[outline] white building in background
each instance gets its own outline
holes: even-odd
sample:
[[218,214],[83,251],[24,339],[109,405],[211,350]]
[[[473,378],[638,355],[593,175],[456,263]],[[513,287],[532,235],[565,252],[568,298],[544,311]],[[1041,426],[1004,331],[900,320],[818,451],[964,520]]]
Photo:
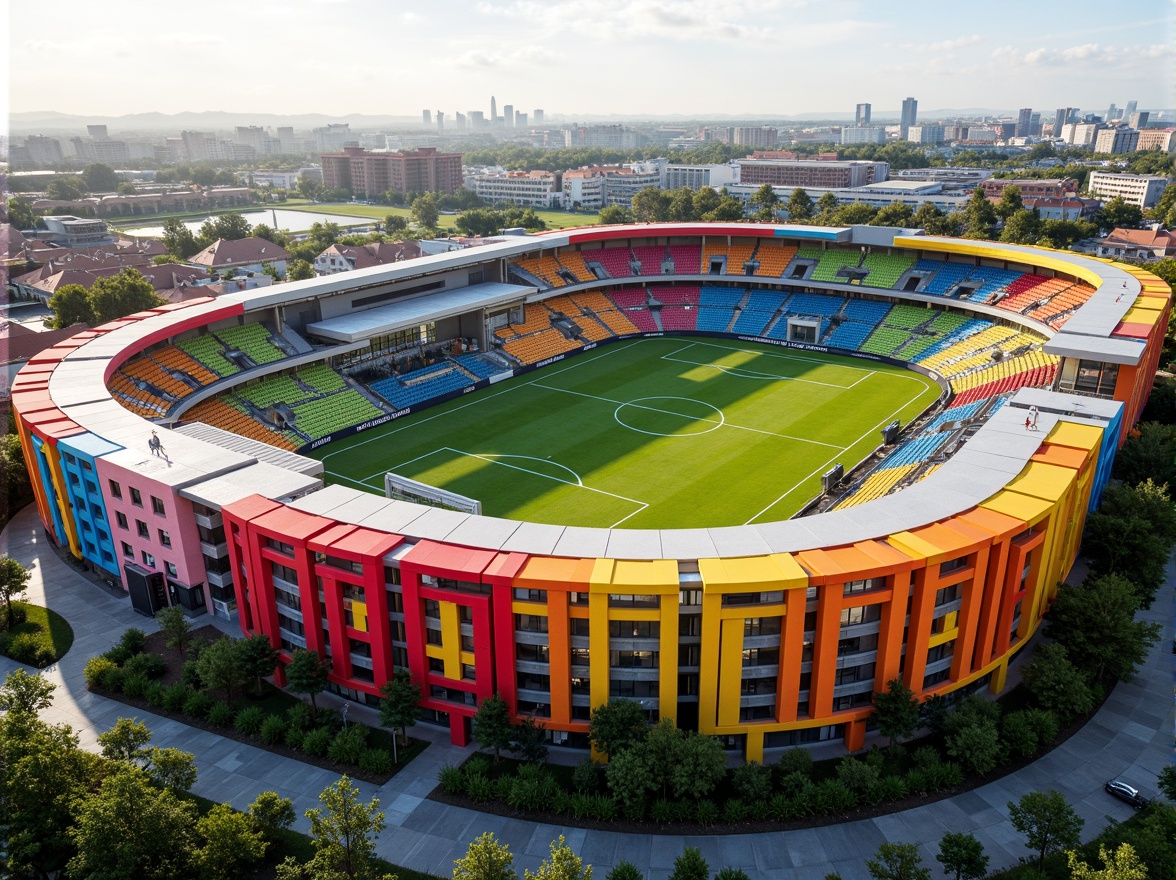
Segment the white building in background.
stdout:
[[861,126],[846,126],[841,129],[840,143],[844,145],[863,144],[877,144],[881,145],[886,143],[886,128],[882,126],[874,126],[865,125]]
[[907,141],[918,144],[937,144],[946,142],[944,125],[925,124],[908,126]]
[[588,211],[599,211],[604,205],[604,174],[598,169],[580,169],[562,173],[562,189],[567,207],[582,209]]
[[1140,134],[1137,130],[1122,127],[1110,129],[1103,129],[1097,133],[1093,146],[1094,152],[1104,154],[1119,154],[1137,151]]
[[703,165],[668,164],[664,165],[662,188],[667,189],[675,189],[685,187],[696,190],[705,187],[719,188],[738,183],[740,166],[735,162],[725,164]]
[[732,129],[732,143],[736,145],[748,146],[758,149],[770,149],[775,147],[777,143],[778,132],[777,128],[766,126],[759,127],[736,127]]
[[1104,123],[1070,123],[1062,126],[1061,137],[1067,145],[1087,147],[1092,146],[1099,132],[1105,128]]
[[475,175],[467,178],[464,185],[472,190],[487,203],[494,204],[504,202],[525,207],[540,208],[563,208],[565,201],[561,174],[544,171],[509,172]]
[[1168,177],[1153,175],[1132,175],[1097,171],[1090,174],[1088,182],[1089,191],[1100,198],[1109,199],[1120,196],[1127,202],[1142,208],[1153,207],[1169,184]]

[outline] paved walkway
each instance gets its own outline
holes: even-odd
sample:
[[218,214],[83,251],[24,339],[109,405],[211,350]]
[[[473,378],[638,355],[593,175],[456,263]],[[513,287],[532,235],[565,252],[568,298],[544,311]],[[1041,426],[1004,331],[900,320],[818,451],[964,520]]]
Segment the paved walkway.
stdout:
[[[632,862],[651,880],[665,877],[684,845],[699,846],[712,868],[741,867],[754,880],[766,880],[788,870],[798,880],[820,880],[834,870],[847,880],[868,879],[865,862],[884,841],[917,843],[932,869],[939,839],[947,831],[971,831],[983,842],[992,868],[1007,866],[1030,854],[1007,820],[1007,802],[1033,789],[1058,788],[1085,819],[1084,837],[1090,838],[1112,820],[1124,820],[1132,810],[1104,793],[1103,782],[1118,775],[1150,794],[1156,794],[1156,773],[1170,761],[1173,728],[1172,606],[1176,570],[1170,565],[1168,581],[1147,617],[1165,625],[1164,636],[1133,682],[1119,685],[1091,722],[1075,736],[1036,763],[988,785],[945,801],[873,819],[804,830],[743,835],[684,836],[632,834],[559,827],[450,807],[426,800],[441,764],[461,762],[470,750],[451,747],[446,733],[418,726],[413,735],[431,740],[429,748],[383,787],[361,785],[365,797],[379,796],[389,825],[379,841],[378,853],[394,863],[446,877],[473,837],[488,830],[510,846],[517,870],[534,869],[547,854],[550,842],[560,834],[602,876],[621,859]],[[83,670],[86,659],[107,649],[130,626],[151,630],[155,624],[132,611],[128,600],[115,598],[61,561],[48,545],[32,505],[17,515],[0,537],[0,548],[32,569],[29,600],[54,608],[71,622],[77,639],[67,657],[43,673],[60,686],[46,720],[72,724],[84,747],[96,748],[96,736],[132,709],[86,691]],[[317,804],[317,794],[335,779],[334,774],[157,715],[136,713],[154,732],[153,744],[178,747],[195,754],[199,772],[195,793],[243,808],[262,791],[271,789],[294,799],[300,831],[308,828],[302,812]],[[18,666],[0,657],[0,678]]]

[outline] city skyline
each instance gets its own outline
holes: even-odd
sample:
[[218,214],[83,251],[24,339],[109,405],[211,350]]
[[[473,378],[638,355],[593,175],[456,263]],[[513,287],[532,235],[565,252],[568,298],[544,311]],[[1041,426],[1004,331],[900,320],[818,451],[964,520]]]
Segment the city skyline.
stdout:
[[[1106,24],[1103,6],[1084,0],[1067,7],[1068,28],[1059,29],[1053,9],[1000,0],[986,4],[986,15],[916,0],[876,8],[864,2],[846,3],[833,24],[822,8],[800,0],[752,3],[741,0],[600,0],[588,6],[583,0],[454,3],[444,14],[387,6],[364,0],[297,0],[282,7],[208,2],[198,19],[140,0],[95,5],[66,0],[57,9],[71,28],[58,34],[32,21],[28,7],[13,7],[10,18],[9,113],[45,111],[106,116],[153,112],[384,114],[420,118],[421,108],[459,112],[489,105],[489,94],[525,113],[539,107],[560,115],[658,116],[852,114],[855,104],[870,102],[877,117],[913,94],[924,108],[1089,106],[1090,111],[1135,99],[1141,108],[1162,108],[1172,104],[1173,7],[1169,0],[1146,0]],[[275,16],[312,28],[359,17],[366,23],[337,45],[298,45],[298,26],[271,37]],[[802,91],[787,87],[796,72],[804,72]],[[227,32],[220,24],[235,20],[245,35]],[[658,88],[648,77],[652,71],[673,89]],[[744,77],[749,88],[731,88]]]

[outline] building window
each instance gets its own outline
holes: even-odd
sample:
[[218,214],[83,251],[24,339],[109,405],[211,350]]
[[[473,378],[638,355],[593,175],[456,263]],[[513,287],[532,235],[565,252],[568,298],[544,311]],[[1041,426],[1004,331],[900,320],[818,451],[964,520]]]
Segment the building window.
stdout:
[[171,548],[171,541],[169,532],[161,529],[158,532],[159,540],[162,547]]
[[940,575],[941,577],[947,574],[961,569],[967,566],[968,562],[968,557],[967,555],[941,563],[940,568]]
[[135,555],[133,548],[129,543],[123,542],[121,544],[122,552],[125,558],[134,559]]
[[540,602],[546,602],[547,598],[546,591],[542,590],[516,588],[512,591],[514,599],[519,601]]
[[660,638],[660,625],[659,621],[611,620],[609,624],[610,637],[617,638]]
[[122,494],[121,487],[119,483],[113,480],[109,480],[109,485],[111,496],[116,499],[122,499]]
[[614,668],[658,668],[658,652],[648,651],[611,651],[610,656],[610,666]]
[[176,566],[170,562],[166,562],[165,567],[167,574],[171,577],[178,577],[178,572]]
[[521,614],[515,614],[515,629],[524,632],[535,632],[544,633],[548,632],[548,618],[545,616]]
[[129,521],[127,517],[124,513],[116,511],[116,521],[119,526],[120,527],[125,530],[129,530]]
[[570,634],[573,636],[589,636],[589,621],[585,618],[571,618],[569,622],[570,626]]
[[549,663],[549,650],[547,646],[540,645],[518,644],[516,647],[516,658],[521,661],[530,662]]
[[629,594],[609,594],[609,603],[610,607],[648,607],[655,608],[659,606],[659,596],[655,595]]
[[151,496],[153,512],[158,515],[164,515],[165,511],[163,501],[157,497]]
[[144,566],[150,568],[155,568],[155,559],[153,555],[145,551],[142,551],[142,561]]
[[752,648],[743,650],[743,667],[758,666],[777,666],[779,663],[779,650],[775,648]]
[[781,617],[775,616],[774,617],[758,618],[750,618],[745,620],[744,633],[745,636],[777,635],[781,633]]
[[147,524],[141,520],[136,520],[137,533],[140,538],[149,539],[149,530]]
[[845,582],[844,587],[844,595],[848,595],[885,588],[885,577],[880,577],[862,580]]
[[841,627],[871,622],[879,620],[881,615],[881,609],[878,604],[844,609],[841,611],[840,623]]

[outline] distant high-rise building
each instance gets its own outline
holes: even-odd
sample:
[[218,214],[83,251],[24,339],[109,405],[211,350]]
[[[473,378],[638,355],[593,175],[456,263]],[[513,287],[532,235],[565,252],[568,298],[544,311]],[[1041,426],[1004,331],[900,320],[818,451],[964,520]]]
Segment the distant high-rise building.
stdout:
[[528,116],[525,112],[519,111],[515,111],[514,127],[517,129],[526,129],[528,126]]
[[1076,108],[1070,107],[1056,109],[1053,130],[1053,137],[1058,138],[1062,137],[1062,131],[1063,127],[1071,122],[1076,113]]
[[422,111],[422,124],[429,127],[432,123],[432,114],[430,109],[426,109]]
[[532,117],[534,125],[539,126],[544,124],[544,109],[535,109],[532,114]]
[[1130,116],[1137,112],[1138,101],[1133,100],[1128,102],[1122,116],[1124,118],[1130,118]]
[[182,131],[180,137],[187,161],[198,162],[211,158],[207,153],[206,136],[203,132]]
[[465,130],[467,126],[466,116],[460,112],[455,112],[454,120],[455,128],[458,130]]
[[857,125],[857,126],[846,126],[841,129],[840,143],[844,145],[865,144],[869,143],[882,145],[886,144],[886,130],[884,126]]
[[856,105],[855,116],[855,125],[860,127],[869,125],[871,120],[871,103],[860,103]]
[[733,131],[733,142],[736,145],[749,146],[759,149],[776,147],[778,132],[776,128],[765,126],[759,127],[735,127]]
[[1130,114],[1128,118],[1130,127],[1134,129],[1142,129],[1146,127],[1150,116],[1149,111],[1138,111]]
[[508,128],[512,128],[514,125],[514,109],[513,105],[507,104],[503,106],[503,119],[504,125]]
[[497,120],[497,110],[496,99],[492,94],[490,101],[490,121],[491,125],[495,124]]
[[104,139],[108,138],[108,134],[107,125],[103,124],[92,124],[87,126],[87,132],[90,137],[96,139]]
[[41,166],[61,163],[63,159],[63,153],[59,139],[50,137],[33,135],[26,138],[26,147],[29,153],[30,161],[35,165]]
[[910,126],[916,124],[917,116],[917,100],[912,97],[907,97],[902,104],[900,123],[900,136],[902,140],[906,140],[908,136]]
[[436,113],[437,127],[437,131],[444,131],[444,117],[445,115],[443,111],[438,110]]
[[[390,189],[406,192],[455,193],[462,185],[462,156],[458,153],[439,153],[435,147],[422,147],[412,152],[372,153],[357,147],[347,147],[340,153],[321,155],[321,159],[324,184],[328,187],[350,189],[356,195],[373,196]],[[443,113],[437,112],[438,119],[443,120]]]
[[1015,136],[1020,137],[1026,137],[1030,135],[1031,130],[1032,112],[1032,108],[1021,108],[1018,113],[1015,131]]
[[466,115],[470,129],[479,129],[486,126],[485,113],[482,111],[469,110]]
[[1112,103],[1107,110],[1104,121],[1111,122],[1118,118],[1121,112],[1117,109],[1116,104]]

